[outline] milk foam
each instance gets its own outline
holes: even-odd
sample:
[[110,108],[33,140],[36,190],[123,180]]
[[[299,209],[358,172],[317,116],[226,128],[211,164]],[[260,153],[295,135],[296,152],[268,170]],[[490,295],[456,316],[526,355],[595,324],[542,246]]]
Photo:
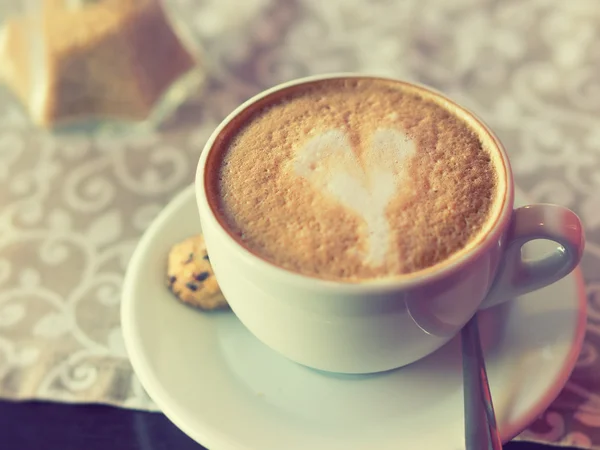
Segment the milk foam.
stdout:
[[385,213],[388,204],[403,183],[407,181],[406,163],[415,153],[415,144],[405,133],[397,129],[378,129],[374,132],[370,142],[370,147],[359,153],[355,152],[346,133],[338,129],[331,129],[311,138],[297,151],[293,164],[295,173],[309,181],[315,189],[334,198],[343,205],[360,215],[365,222],[368,232],[366,237],[367,251],[363,256],[366,264],[377,266],[383,265],[391,240],[390,225]]
[[432,94],[398,82],[367,78],[321,80],[291,88],[283,94],[270,94],[226,126],[210,161],[215,168],[206,173],[215,212],[226,229],[240,244],[264,260],[289,271],[326,280],[353,282],[409,275],[441,264],[483,237],[496,216],[498,200],[502,198],[504,169],[495,156],[495,146],[474,122],[467,121]]

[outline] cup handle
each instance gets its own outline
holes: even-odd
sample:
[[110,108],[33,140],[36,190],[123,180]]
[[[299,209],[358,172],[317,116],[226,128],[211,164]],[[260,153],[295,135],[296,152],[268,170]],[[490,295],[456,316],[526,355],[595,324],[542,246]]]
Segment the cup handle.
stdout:
[[[506,247],[494,282],[486,298],[480,308],[485,309],[496,305],[502,302],[553,283],[570,273],[580,262],[584,248],[584,231],[579,217],[572,211],[561,206],[548,204],[536,204],[514,209],[510,226],[506,238]],[[554,251],[540,259],[534,260],[523,259],[521,249],[528,242],[537,239],[551,240],[559,244]]]

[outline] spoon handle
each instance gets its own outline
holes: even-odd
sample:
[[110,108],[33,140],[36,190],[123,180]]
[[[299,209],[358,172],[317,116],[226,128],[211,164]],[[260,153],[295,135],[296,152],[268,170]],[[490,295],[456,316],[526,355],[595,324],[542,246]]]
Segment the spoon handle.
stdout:
[[502,445],[496,422],[490,390],[480,340],[477,318],[475,314],[461,331],[463,365],[465,434],[466,450],[502,450]]

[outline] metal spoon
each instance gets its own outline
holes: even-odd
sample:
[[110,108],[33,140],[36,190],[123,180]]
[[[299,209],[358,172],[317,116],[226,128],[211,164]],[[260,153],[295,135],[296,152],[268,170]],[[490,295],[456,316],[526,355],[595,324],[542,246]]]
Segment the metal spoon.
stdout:
[[461,331],[463,366],[465,437],[466,450],[502,450],[502,444],[496,422],[492,399],[489,387],[483,354],[481,345],[477,320],[477,315],[474,315]]

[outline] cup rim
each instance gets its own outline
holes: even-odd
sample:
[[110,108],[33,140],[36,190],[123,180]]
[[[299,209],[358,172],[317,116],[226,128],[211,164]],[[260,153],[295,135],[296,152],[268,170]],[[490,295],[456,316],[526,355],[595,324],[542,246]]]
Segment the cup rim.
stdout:
[[[280,281],[308,290],[323,292],[333,290],[338,293],[358,294],[376,291],[383,292],[401,289],[411,289],[440,280],[458,272],[485,253],[498,243],[508,226],[512,215],[514,202],[514,185],[511,166],[505,148],[486,123],[470,110],[458,104],[439,91],[427,85],[375,74],[351,72],[338,72],[304,77],[278,84],[255,95],[234,109],[217,127],[206,142],[198,162],[195,180],[195,193],[201,219],[209,223],[219,236],[219,245],[225,245],[249,266],[264,272],[269,272]],[[504,169],[504,195],[496,211],[496,216],[486,233],[471,248],[461,251],[438,264],[410,274],[357,281],[328,280],[291,271],[262,258],[240,244],[224,227],[215,214],[206,194],[206,180],[205,173],[208,158],[218,138],[231,121],[248,108],[265,97],[288,88],[318,81],[344,78],[368,78],[396,82],[420,89],[440,99],[454,110],[460,113],[462,118],[488,135],[489,141],[493,144]]]

